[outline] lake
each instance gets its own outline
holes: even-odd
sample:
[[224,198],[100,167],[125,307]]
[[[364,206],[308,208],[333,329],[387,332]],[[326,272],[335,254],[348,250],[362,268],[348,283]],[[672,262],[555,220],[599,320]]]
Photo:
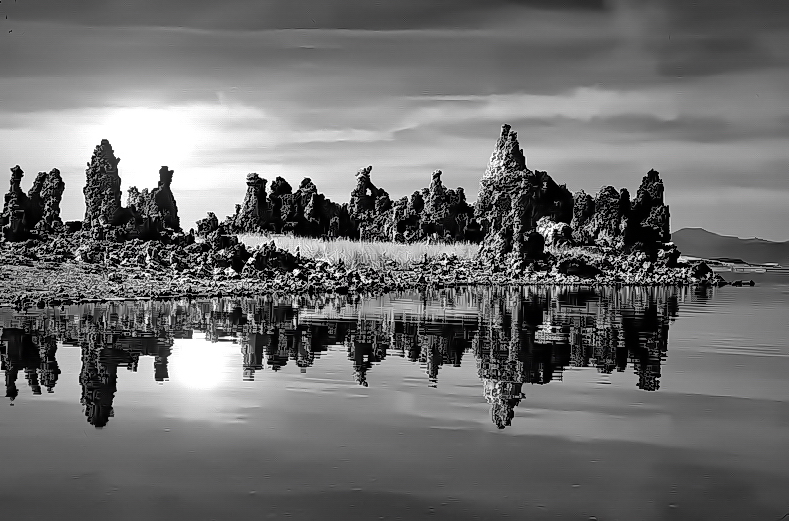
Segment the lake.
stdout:
[[161,302],[111,302],[19,311],[0,307],[2,367],[7,395],[0,407],[0,519],[190,519],[579,519],[586,520],[733,519],[776,520],[789,511],[789,306],[789,282],[781,277],[760,279],[754,288],[574,288],[545,287],[450,289],[366,299],[344,297],[231,299]]

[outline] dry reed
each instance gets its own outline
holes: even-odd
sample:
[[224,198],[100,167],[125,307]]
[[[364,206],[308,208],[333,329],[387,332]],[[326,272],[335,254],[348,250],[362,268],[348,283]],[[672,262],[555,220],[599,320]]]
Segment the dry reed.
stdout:
[[370,266],[380,268],[392,267],[392,264],[405,265],[415,261],[453,254],[460,258],[471,259],[477,254],[480,245],[466,242],[449,244],[439,243],[429,243],[424,241],[408,244],[387,242],[354,241],[346,239],[328,240],[287,235],[275,235],[243,234],[238,237],[248,248],[273,241],[276,246],[294,253],[298,252],[304,257],[327,261],[335,265],[341,261],[348,267]]

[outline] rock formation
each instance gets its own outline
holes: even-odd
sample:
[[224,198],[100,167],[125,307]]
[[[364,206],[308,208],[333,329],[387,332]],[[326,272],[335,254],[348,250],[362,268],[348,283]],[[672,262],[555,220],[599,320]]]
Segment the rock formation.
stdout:
[[115,156],[114,151],[107,139],[102,139],[101,143],[95,147],[93,154],[86,170],[86,183],[83,189],[86,209],[83,224],[83,229],[90,230],[94,237],[104,237],[106,230],[122,215],[121,196],[121,181],[118,170],[120,159]]
[[493,262],[503,261],[509,269],[521,270],[527,263],[542,257],[543,236],[535,231],[538,221],[545,216],[556,222],[570,223],[574,206],[572,196],[565,186],[556,184],[546,172],[529,170],[525,166],[525,159],[517,140],[517,134],[510,129],[509,125],[504,125],[487,169],[481,181],[479,194],[475,209],[475,215],[481,226],[484,237],[480,255]]
[[430,186],[414,193],[409,197],[404,197],[393,203],[384,226],[384,235],[386,239],[398,242],[411,242],[420,240],[461,241],[479,242],[479,226],[475,219],[473,206],[467,203],[463,188],[449,189],[444,186],[441,179],[442,171],[437,169],[432,175]]
[[473,209],[466,201],[464,189],[460,187],[455,190],[447,189],[441,181],[442,170],[437,170],[433,172],[430,186],[423,197],[423,207],[420,217],[420,223],[423,238],[436,237],[443,240],[452,241],[469,240],[470,228],[476,231],[478,228],[473,216]]
[[107,139],[103,139],[95,149],[86,171],[86,184],[83,189],[86,209],[82,228],[89,231],[92,237],[114,240],[122,240],[135,238],[150,239],[158,239],[165,230],[181,231],[177,206],[171,187],[173,171],[166,166],[160,167],[158,186],[152,190],[144,189],[140,191],[134,186],[128,189],[127,207],[121,206],[121,180],[118,169],[120,158],[116,157],[111,145]]
[[317,237],[326,236],[339,236],[342,222],[347,230],[348,223],[347,210],[344,217],[342,207],[326,198],[317,188],[310,178],[304,178],[295,192],[287,181],[281,177],[277,177],[271,185],[271,190],[267,198],[265,191],[267,181],[253,172],[247,176],[247,191],[242,205],[237,205],[235,214],[227,218],[223,224],[231,233],[291,233],[301,236]]
[[350,227],[351,223],[347,205],[341,205],[332,201],[319,192],[310,178],[304,178],[301,183],[295,195],[299,210],[298,214],[299,218],[296,228],[296,234],[313,237],[321,237],[325,236],[334,238],[342,236],[350,236],[351,232]]
[[653,248],[656,243],[664,243],[670,241],[670,218],[669,207],[663,203],[664,186],[658,171],[650,170],[644,177],[631,206],[629,230],[626,236],[626,244],[631,245],[642,245],[647,249]]
[[157,187],[151,191],[152,197],[157,207],[160,216],[165,226],[176,231],[181,230],[177,206],[174,196],[171,190],[172,179],[174,171],[169,170],[167,166],[162,166],[159,171],[160,178]]
[[391,217],[384,231],[387,239],[397,242],[410,242],[421,238],[422,229],[420,225],[421,217],[421,213],[424,207],[424,199],[419,191],[414,191],[410,199],[406,195],[394,203],[391,212]]
[[537,224],[536,230],[544,238],[545,246],[558,246],[571,244],[573,240],[572,235],[573,229],[566,223],[556,223],[548,217],[542,217]]
[[[288,215],[291,211],[291,200],[288,196],[292,195],[292,186],[283,178],[279,176],[272,182],[270,190],[269,201],[271,216],[270,220],[271,226],[271,230],[277,233],[281,233],[288,218]],[[284,207],[284,220],[283,217],[283,205]]]
[[249,173],[246,178],[247,189],[242,205],[237,205],[235,214],[226,221],[226,226],[235,233],[260,233],[264,231],[270,216],[269,211],[269,207],[266,197],[266,190],[267,180],[263,178],[259,177],[257,173]]
[[526,170],[526,160],[517,140],[517,132],[511,130],[511,126],[505,123],[502,127],[501,133],[490,159],[488,165],[482,179],[494,177],[504,173],[522,171]]
[[670,240],[669,210],[663,201],[663,183],[657,171],[651,170],[643,179],[635,200],[631,202],[628,190],[624,188],[617,192],[613,186],[602,187],[593,199],[582,190],[576,193],[574,197],[573,217],[571,223],[573,240],[580,245],[593,245],[620,250],[624,248],[655,252]]
[[265,194],[266,180],[252,173],[247,176],[247,191],[243,204],[237,205],[235,213],[223,222],[230,233],[290,233],[300,236],[333,238],[340,237],[368,240],[393,240],[403,242],[428,239],[478,241],[480,237],[479,226],[474,218],[473,206],[468,204],[463,189],[447,189],[442,182],[440,169],[434,172],[430,186],[392,203],[386,190],[376,187],[371,180],[372,166],[357,171],[357,183],[350,195],[350,202],[342,205],[333,202],[320,193],[311,178],[304,178],[295,192],[285,179],[278,177],[272,184],[267,198]]
[[9,192],[4,197],[4,204],[2,216],[0,216],[0,225],[2,225],[3,236],[6,240],[13,241],[23,240],[28,237],[30,228],[27,223],[25,212],[28,206],[28,200],[21,188],[21,180],[24,174],[23,170],[17,165],[11,169],[11,176]]
[[21,190],[21,180],[24,175],[23,170],[17,165],[11,169],[11,176],[9,192],[4,196],[4,204],[2,214],[0,214],[0,225],[4,239],[11,241],[17,241],[24,240],[30,237],[33,230],[40,232],[51,232],[61,230],[63,225],[60,216],[60,204],[65,186],[58,169],[52,169],[49,173],[40,171],[27,195]]
[[572,229],[572,237],[575,242],[581,244],[588,244],[592,242],[591,236],[587,235],[587,225],[594,214],[594,199],[582,189],[574,194],[573,215],[570,225]]
[[207,217],[197,221],[197,235],[204,238],[219,228],[219,222],[217,216],[212,212],[208,212]]
[[49,173],[43,172],[39,172],[28,195],[31,205],[31,209],[35,210],[35,229],[44,232],[54,232],[61,231],[63,227],[63,223],[60,216],[60,205],[65,188],[65,184],[57,168],[53,168]]
[[372,182],[370,177],[372,165],[359,170],[356,175],[357,179],[357,186],[352,190],[348,209],[352,227],[353,237],[363,240],[386,240],[384,229],[389,219],[387,213],[391,210],[393,205],[386,190],[377,188]]
[[127,230],[127,238],[138,237],[146,239],[153,239],[158,237],[164,229],[180,231],[180,221],[178,216],[176,203],[170,188],[172,180],[173,170],[169,170],[167,166],[162,166],[159,171],[160,179],[157,187],[150,191],[146,187],[140,192],[135,185],[129,188],[127,194],[127,207],[117,212],[112,224],[116,226],[124,226]]
[[573,238],[579,245],[594,245],[621,249],[624,245],[624,238],[630,213],[629,200],[629,195],[626,189],[619,192],[612,186],[604,186],[597,193],[594,200],[582,190],[575,194],[574,199],[573,218],[571,223]]

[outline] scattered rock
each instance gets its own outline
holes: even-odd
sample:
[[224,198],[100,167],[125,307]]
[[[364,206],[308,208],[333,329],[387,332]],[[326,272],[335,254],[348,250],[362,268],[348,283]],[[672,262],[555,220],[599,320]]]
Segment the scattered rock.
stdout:
[[589,264],[587,260],[582,258],[574,258],[570,259],[564,259],[555,267],[560,274],[575,276],[587,279],[593,279],[601,274],[601,270],[592,264]]

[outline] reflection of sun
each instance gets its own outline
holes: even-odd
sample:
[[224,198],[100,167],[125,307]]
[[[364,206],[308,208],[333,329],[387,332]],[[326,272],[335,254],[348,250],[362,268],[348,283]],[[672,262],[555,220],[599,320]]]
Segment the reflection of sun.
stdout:
[[193,340],[175,344],[168,362],[170,381],[193,390],[210,390],[218,387],[225,382],[231,371],[231,362],[232,352],[228,350],[226,346]]
[[148,108],[123,107],[112,109],[102,124],[102,138],[107,138],[122,161],[119,165],[121,176],[125,184],[140,184],[143,179],[157,179],[156,174],[160,166],[167,165],[177,170],[193,153],[196,147],[197,131],[196,126],[186,107]]

